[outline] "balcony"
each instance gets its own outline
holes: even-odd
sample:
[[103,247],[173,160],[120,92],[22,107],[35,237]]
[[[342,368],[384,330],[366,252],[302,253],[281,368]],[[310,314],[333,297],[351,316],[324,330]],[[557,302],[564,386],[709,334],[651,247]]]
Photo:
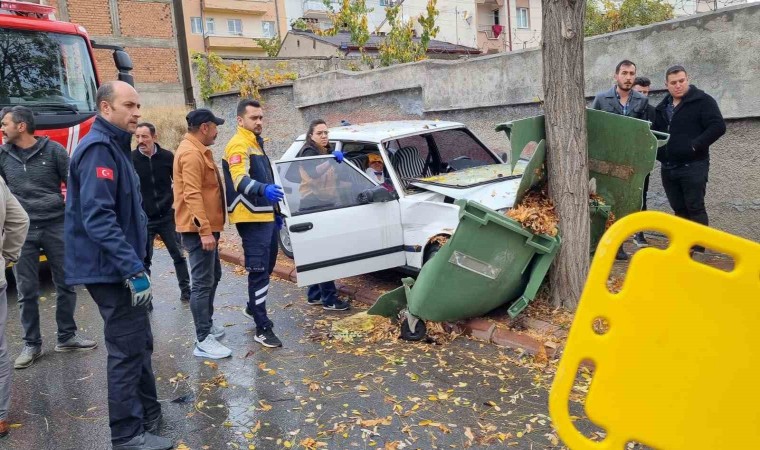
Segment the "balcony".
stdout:
[[254,39],[267,38],[263,36],[245,35],[213,34],[207,34],[204,39],[205,39],[206,48],[210,50],[219,49],[230,49],[263,50],[259,44]]
[[[302,17],[306,19],[324,19],[328,17],[328,9],[322,0],[303,0],[303,13]],[[332,8],[336,11],[341,8],[341,3],[337,1],[330,1]]]
[[270,11],[270,1],[262,0],[203,0],[203,7],[205,12],[211,12],[211,11],[227,13],[239,13],[251,15],[263,15]]
[[503,39],[503,34],[507,31],[506,27],[497,25],[478,25],[478,33],[483,35],[486,39],[493,40]]

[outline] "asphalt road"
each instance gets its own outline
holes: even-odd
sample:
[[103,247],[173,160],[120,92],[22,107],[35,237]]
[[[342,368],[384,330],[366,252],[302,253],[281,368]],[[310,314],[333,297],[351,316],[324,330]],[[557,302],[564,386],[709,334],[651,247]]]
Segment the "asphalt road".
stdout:
[[[371,344],[359,338],[351,345],[330,339],[325,331],[331,320],[358,312],[328,312],[305,304],[303,291],[290,283],[273,280],[269,292],[269,310],[284,349],[264,349],[252,340],[254,327],[240,312],[246,293],[246,279],[239,269],[225,264],[224,275],[217,294],[215,319],[226,326],[227,335],[222,341],[233,349],[233,358],[213,362],[192,356],[194,332],[190,307],[179,303],[179,291],[167,251],[157,248],[154,266],[155,311],[151,317],[156,347],[152,358],[165,420],[161,434],[174,438],[181,449],[271,449],[294,448],[367,449],[498,448],[539,449],[558,448],[548,417],[547,393],[552,373],[507,350],[462,337],[447,343],[410,343],[395,339]],[[93,301],[83,288],[78,289],[77,321],[81,333],[98,341],[98,349],[84,353],[55,353],[54,292],[48,274],[44,278],[41,306],[44,356],[30,368],[14,373],[10,419],[13,426],[10,437],[0,441],[2,449],[110,449],[106,392],[106,351],[103,343],[102,322]],[[7,334],[12,358],[16,357],[22,345],[15,291],[10,290]]]

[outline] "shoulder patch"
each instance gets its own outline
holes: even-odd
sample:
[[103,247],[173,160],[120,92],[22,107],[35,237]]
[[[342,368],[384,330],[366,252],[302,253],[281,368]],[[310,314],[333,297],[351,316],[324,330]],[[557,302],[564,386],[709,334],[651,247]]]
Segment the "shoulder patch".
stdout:
[[242,159],[242,156],[239,154],[233,154],[229,159],[229,164],[237,164],[241,163]]
[[105,167],[96,167],[96,174],[97,178],[103,179],[107,179],[113,181],[114,173],[112,169]]

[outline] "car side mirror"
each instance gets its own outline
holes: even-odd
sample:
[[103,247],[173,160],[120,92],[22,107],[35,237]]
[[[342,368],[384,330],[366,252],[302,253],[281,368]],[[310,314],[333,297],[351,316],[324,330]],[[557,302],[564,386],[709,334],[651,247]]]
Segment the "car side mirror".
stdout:
[[358,198],[357,199],[360,204],[379,203],[391,201],[397,199],[397,194],[390,192],[382,186],[376,186],[366,190],[358,194]]
[[115,50],[113,54],[114,63],[116,67],[119,72],[128,72],[133,70],[133,64],[131,58],[128,53],[122,50]]

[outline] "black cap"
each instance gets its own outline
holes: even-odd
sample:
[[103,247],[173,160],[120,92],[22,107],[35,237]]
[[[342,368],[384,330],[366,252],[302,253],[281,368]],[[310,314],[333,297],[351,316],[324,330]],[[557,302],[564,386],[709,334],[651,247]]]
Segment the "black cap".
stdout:
[[204,123],[213,122],[217,125],[221,125],[225,123],[225,120],[217,117],[212,113],[209,109],[201,108],[189,112],[186,117],[187,122],[188,126],[198,126]]

